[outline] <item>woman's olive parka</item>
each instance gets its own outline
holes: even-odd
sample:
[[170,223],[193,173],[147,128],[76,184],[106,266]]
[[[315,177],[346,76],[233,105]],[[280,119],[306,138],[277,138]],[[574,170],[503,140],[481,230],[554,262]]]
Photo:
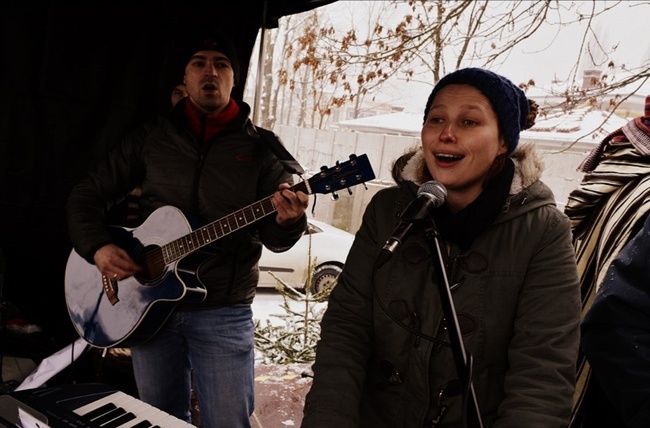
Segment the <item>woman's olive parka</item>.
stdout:
[[[494,222],[464,252],[451,243],[442,242],[448,280],[465,349],[473,361],[471,379],[484,427],[550,428],[566,426],[571,412],[579,337],[580,303],[577,273],[568,218],[557,208],[551,190],[539,180],[543,167],[532,146],[522,145],[512,157],[516,167],[509,198]],[[314,381],[305,403],[302,428],[461,427],[462,390],[449,341],[447,327],[455,325],[443,319],[438,274],[435,270],[435,245],[420,232],[412,233],[388,261],[379,267],[375,265],[378,254],[399,223],[401,211],[415,198],[419,184],[414,173],[423,161],[422,151],[417,151],[401,171],[400,185],[379,191],[368,206],[341,276],[329,299],[314,367]],[[438,415],[440,419],[438,426],[431,423]]]

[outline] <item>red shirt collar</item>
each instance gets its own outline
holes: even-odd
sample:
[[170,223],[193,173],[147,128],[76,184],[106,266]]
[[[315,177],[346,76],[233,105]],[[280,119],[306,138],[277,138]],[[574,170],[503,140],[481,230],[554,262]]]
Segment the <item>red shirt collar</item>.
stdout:
[[192,103],[191,99],[188,97],[185,104],[185,115],[190,130],[197,139],[203,143],[210,139],[216,134],[222,131],[236,118],[239,113],[239,105],[231,98],[225,109],[219,113],[207,116],[199,111],[196,106]]

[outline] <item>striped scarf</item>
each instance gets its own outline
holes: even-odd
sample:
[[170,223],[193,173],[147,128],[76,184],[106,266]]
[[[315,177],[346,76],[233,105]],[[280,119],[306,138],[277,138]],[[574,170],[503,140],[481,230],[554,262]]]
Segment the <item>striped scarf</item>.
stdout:
[[[645,216],[650,210],[650,130],[642,118],[637,118],[611,134],[596,148],[590,154],[581,165],[581,170],[586,173],[579,187],[570,194],[565,211],[571,220],[582,296],[582,313],[583,319],[590,306],[611,262],[636,231],[635,226],[641,224]],[[591,370],[585,357],[580,350],[577,368],[577,383],[574,398],[574,409],[570,428],[580,427],[586,408],[587,392]]]

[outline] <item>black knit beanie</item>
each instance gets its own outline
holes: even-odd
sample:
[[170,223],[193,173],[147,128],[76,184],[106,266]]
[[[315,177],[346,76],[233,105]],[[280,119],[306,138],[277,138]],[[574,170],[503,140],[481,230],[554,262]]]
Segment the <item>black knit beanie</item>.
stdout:
[[203,50],[214,51],[220,52],[228,58],[234,73],[234,83],[237,84],[239,75],[239,63],[237,51],[234,44],[231,41],[216,35],[205,35],[186,43],[181,54],[185,59],[186,64],[196,52]]
[[498,118],[499,127],[508,146],[508,155],[515,151],[518,144],[520,131],[533,125],[538,106],[528,99],[523,91],[506,78],[488,70],[477,68],[464,68],[451,73],[443,77],[435,86],[428,99],[424,113],[424,123],[436,94],[445,86],[451,84],[469,84],[480,90],[489,100]]

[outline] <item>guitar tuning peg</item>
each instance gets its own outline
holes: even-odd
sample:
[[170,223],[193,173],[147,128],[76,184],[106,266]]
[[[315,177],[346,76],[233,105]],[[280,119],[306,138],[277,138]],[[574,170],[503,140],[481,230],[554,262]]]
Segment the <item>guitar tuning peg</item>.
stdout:
[[352,195],[353,193],[351,189],[351,188],[348,187],[347,190],[349,195]]
[[335,192],[334,191],[331,195],[331,199],[334,201],[337,201],[339,199],[339,195]]
[[366,191],[367,189],[368,191],[368,188],[365,182],[363,183],[362,183]]
[[357,161],[357,155],[355,154],[351,154],[349,157],[351,165],[356,165]]
[[322,165],[320,169],[321,171],[322,172],[326,172],[328,169],[328,167],[324,165],[323,166]]

